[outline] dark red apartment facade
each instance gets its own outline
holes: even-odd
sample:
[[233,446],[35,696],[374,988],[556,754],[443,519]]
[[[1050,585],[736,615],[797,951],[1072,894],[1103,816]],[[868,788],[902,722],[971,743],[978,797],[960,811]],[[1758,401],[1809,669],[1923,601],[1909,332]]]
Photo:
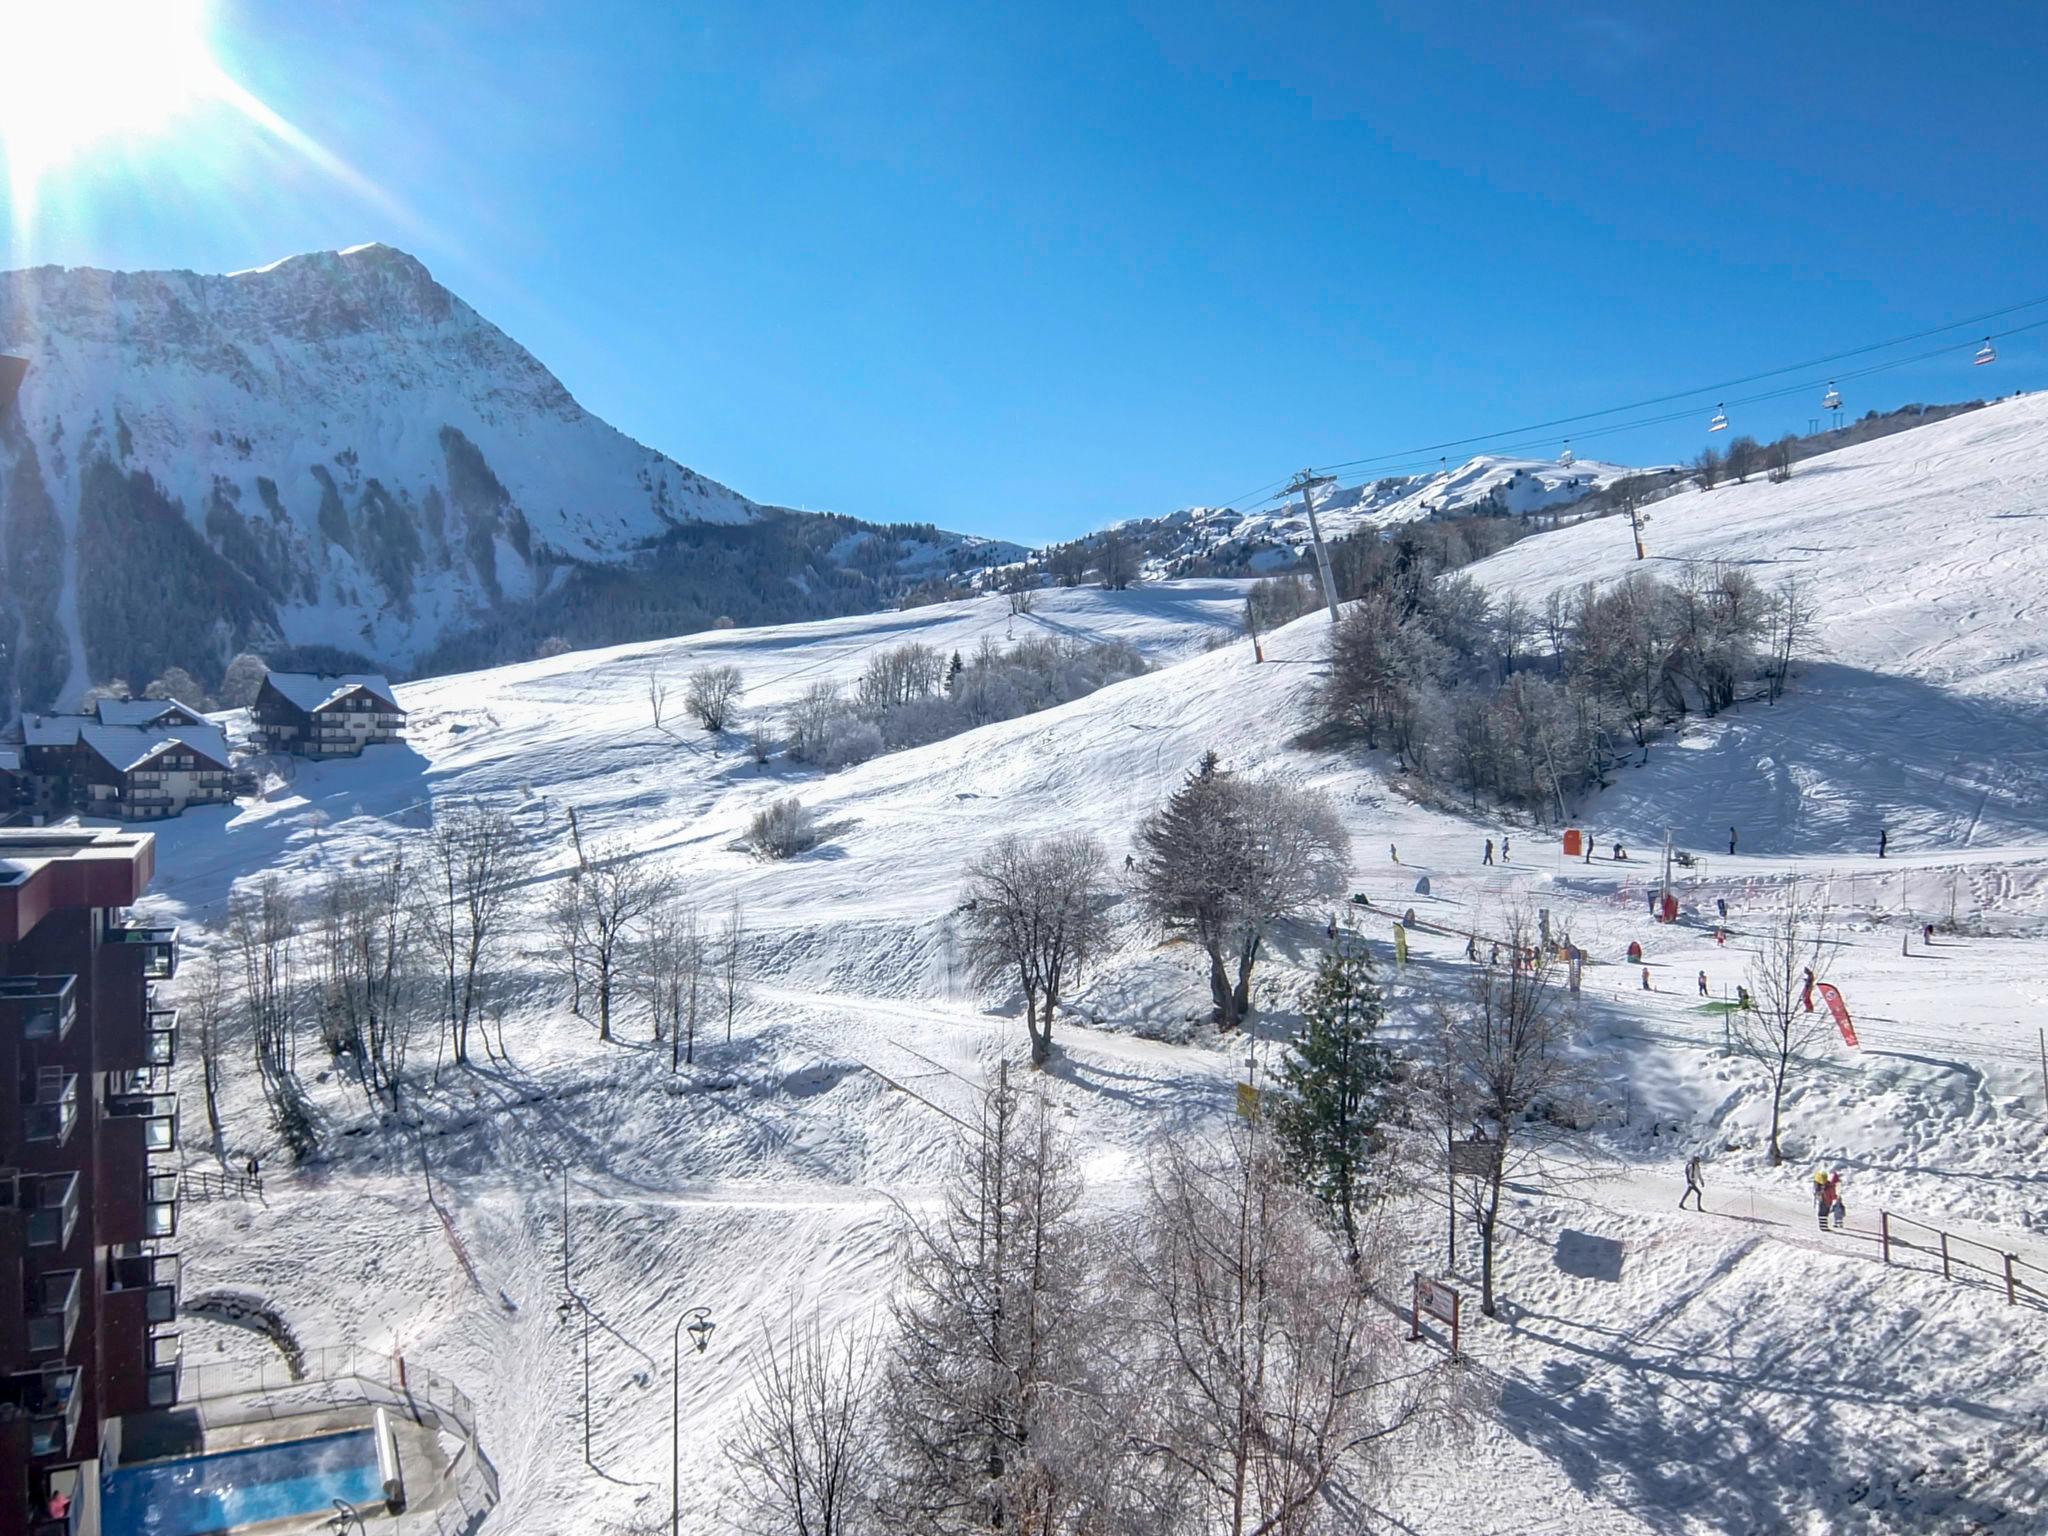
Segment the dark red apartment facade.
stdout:
[[0,1536],[82,1536],[91,1529],[99,1456],[118,1442],[120,1417],[170,1406],[178,1396],[175,1107],[171,1086],[176,1016],[158,994],[176,966],[176,930],[136,922],[127,914],[153,874],[154,838],[147,833],[0,828]]

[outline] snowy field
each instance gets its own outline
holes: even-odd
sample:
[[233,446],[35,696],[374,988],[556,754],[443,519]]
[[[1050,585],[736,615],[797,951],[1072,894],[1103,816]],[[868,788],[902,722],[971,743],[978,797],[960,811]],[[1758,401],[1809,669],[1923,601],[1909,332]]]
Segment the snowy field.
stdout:
[[[1691,557],[1802,571],[1820,604],[1821,648],[1784,702],[1693,725],[1584,808],[1583,824],[1636,857],[1567,862],[1553,834],[1420,808],[1389,789],[1380,764],[1290,747],[1319,672],[1328,621],[1311,615],[1269,637],[1264,666],[1234,636],[1244,586],[1221,581],[1041,593],[1034,614],[1011,617],[1002,599],[616,648],[405,686],[411,744],[311,766],[255,806],[190,814],[160,831],[159,905],[189,924],[218,922],[234,882],[275,867],[302,886],[379,853],[457,798],[509,807],[540,851],[536,895],[571,865],[570,810],[587,844],[618,839],[675,870],[710,921],[743,904],[754,988],[730,1044],[715,1029],[695,1068],[671,1077],[636,1016],[608,1046],[542,980],[539,927],[503,1030],[511,1061],[444,1076],[413,1129],[377,1125],[353,1085],[316,1084],[328,1160],[287,1174],[251,1082],[230,1089],[230,1146],[265,1156],[268,1202],[184,1207],[185,1289],[260,1293],[307,1343],[397,1348],[468,1390],[505,1493],[486,1529],[526,1535],[654,1528],[668,1516],[670,1329],[686,1307],[710,1305],[720,1334],[682,1373],[685,1530],[725,1531],[731,1486],[721,1452],[766,1330],[796,1311],[847,1324],[886,1300],[896,1204],[927,1200],[959,1115],[1000,1061],[1025,1059],[1014,1002],[968,985],[955,926],[964,863],[1004,832],[1094,831],[1119,866],[1133,826],[1201,755],[1329,790],[1353,832],[1353,890],[1442,927],[1495,932],[1509,906],[1544,907],[1592,954],[1583,1004],[1608,1103],[1570,1193],[1519,1196],[1503,1254],[1504,1320],[1468,1328],[1471,1363],[1498,1395],[1474,1443],[1404,1460],[1376,1528],[1422,1536],[1541,1533],[2041,1531],[2048,1528],[2048,1313],[1876,1253],[1882,1207],[2048,1265],[2048,1124],[2035,1033],[2048,1001],[2048,552],[2048,401],[2024,400],[1802,464],[1790,484],[1728,487],[1658,503],[1648,534],[1655,569]],[[753,763],[737,736],[719,746],[682,720],[652,728],[645,680],[718,660],[741,669],[748,712],[773,711],[818,678],[853,679],[873,651],[910,639],[960,651],[1013,633],[1128,639],[1156,670],[1063,707],[829,774]],[[1111,1210],[1135,1192],[1154,1136],[1228,1115],[1245,1048],[1207,1032],[1189,953],[1124,922],[1119,950],[1072,998],[1045,1086],[1086,1150],[1091,1198]],[[1723,1051],[1720,1017],[1699,1010],[1694,973],[1731,995],[1770,906],[1792,887],[1830,902],[1841,944],[1831,974],[1856,1016],[1861,1048],[1831,1045],[1788,1095],[1785,1167],[1768,1166],[1762,1075]],[[1499,595],[1616,578],[1633,565],[1625,525],[1608,519],[1529,539],[1474,570]],[[1463,940],[1421,928],[1404,971],[1374,921],[1397,1023],[1464,975]],[[795,792],[831,829],[810,855],[766,865],[735,846],[755,809]],[[1260,972],[1264,1033],[1283,1033],[1322,934],[1306,927]],[[563,1168],[570,1184],[574,1287],[597,1319],[590,1471],[584,1464],[582,1330],[561,1302]],[[1645,920],[1650,855],[1667,831],[1697,856],[1674,927]],[[1849,1231],[1817,1234],[1804,1179],[1819,1160],[1845,1169]],[[261,1348],[250,1336],[191,1321],[184,1340],[194,1362]],[[193,1052],[180,1065],[188,1159],[208,1163]],[[1442,1209],[1414,1208],[1412,1265],[1442,1266]],[[1680,1166],[1708,1158],[1708,1214],[1677,1213]],[[1508,833],[1513,861],[1482,868],[1481,840]],[[1714,900],[1730,902],[1728,945],[1713,941]],[[1656,990],[1624,958],[1641,940]],[[1927,950],[1920,922],[1955,927]]]

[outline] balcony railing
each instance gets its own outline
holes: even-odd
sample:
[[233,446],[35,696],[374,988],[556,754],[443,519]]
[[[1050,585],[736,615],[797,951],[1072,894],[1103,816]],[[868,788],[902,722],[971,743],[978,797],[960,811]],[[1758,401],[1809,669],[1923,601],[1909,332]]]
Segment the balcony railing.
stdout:
[[140,1074],[162,1072],[164,1068],[132,1069],[120,1076],[127,1080],[129,1091],[115,1091],[111,1082],[107,1108],[108,1117],[116,1119],[139,1118],[145,1120],[144,1149],[149,1154],[168,1153],[175,1145],[177,1095],[167,1092],[132,1092]]
[[61,1247],[68,1243],[75,1228],[79,1211],[79,1178],[75,1172],[40,1176],[24,1175],[19,1177],[18,1198],[21,1206],[28,1211],[26,1239],[29,1247]]
[[[43,1491],[36,1507],[38,1518],[34,1518],[29,1528],[31,1536],[77,1536],[84,1511],[85,1488],[83,1474],[77,1465],[51,1468],[45,1476]],[[47,1513],[54,1510],[62,1513]]]
[[176,973],[178,929],[174,926],[122,923],[110,927],[107,936],[109,943],[139,945],[145,950],[144,977],[153,981],[170,980]]
[[59,1068],[43,1068],[39,1072],[30,1098],[24,1109],[24,1139],[29,1142],[62,1145],[69,1139],[78,1117],[78,1081],[76,1073],[68,1073]]
[[174,1254],[137,1252],[110,1255],[107,1272],[107,1290],[110,1295],[122,1295],[137,1292],[146,1292],[145,1320],[152,1328],[176,1321],[177,1295],[180,1267],[179,1255]]
[[27,1346],[30,1354],[61,1353],[68,1349],[79,1318],[82,1301],[82,1290],[79,1271],[69,1270],[48,1273],[38,1277],[32,1288],[27,1323]]
[[177,1227],[178,1190],[179,1178],[176,1172],[148,1174],[148,1197],[144,1209],[144,1235],[146,1239],[159,1240],[175,1236]]
[[153,1001],[145,1008],[145,1020],[148,1037],[148,1061],[152,1066],[169,1067],[175,1063],[178,1010],[172,1007],[157,1005]]
[[39,1458],[68,1455],[74,1442],[83,1398],[78,1391],[79,1371],[71,1367],[55,1367],[37,1371],[20,1372],[0,1378],[0,1416],[24,1417],[30,1424],[30,1457]]
[[67,1035],[77,1016],[77,993],[74,976],[0,976],[0,1010],[12,1010],[25,1039],[38,1041],[61,1040]]

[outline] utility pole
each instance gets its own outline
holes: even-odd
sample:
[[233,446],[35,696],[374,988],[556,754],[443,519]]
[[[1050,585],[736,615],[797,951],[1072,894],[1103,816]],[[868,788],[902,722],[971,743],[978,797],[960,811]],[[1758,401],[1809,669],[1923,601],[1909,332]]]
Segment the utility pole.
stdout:
[[1288,486],[1284,494],[1301,494],[1309,523],[1319,573],[1332,623],[1339,622],[1338,601],[1330,559],[1320,529],[1311,494],[1313,487],[1333,483],[1334,477],[1314,475],[1312,471],[1303,469]]

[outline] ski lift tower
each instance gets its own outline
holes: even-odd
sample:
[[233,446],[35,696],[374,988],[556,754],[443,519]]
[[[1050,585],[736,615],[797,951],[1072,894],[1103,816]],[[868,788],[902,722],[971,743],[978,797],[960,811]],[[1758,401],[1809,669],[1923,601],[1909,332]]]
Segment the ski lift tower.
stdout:
[[1319,573],[1332,623],[1337,623],[1339,618],[1338,601],[1330,559],[1321,532],[1312,496],[1312,489],[1335,482],[1333,476],[1315,476],[1311,470],[1303,469],[1286,488],[1284,494],[1301,493],[1308,520]]

